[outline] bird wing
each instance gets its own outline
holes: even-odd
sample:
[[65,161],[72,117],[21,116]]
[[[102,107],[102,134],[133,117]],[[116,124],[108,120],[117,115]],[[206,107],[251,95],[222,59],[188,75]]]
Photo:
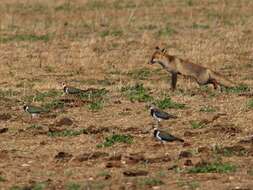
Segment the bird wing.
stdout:
[[40,113],[45,112],[45,110],[39,107],[31,106],[33,107],[29,107],[28,110],[28,112],[33,113]]
[[155,110],[155,115],[160,118],[164,119],[177,118],[176,116],[169,114],[166,112],[161,111],[159,110]]
[[77,88],[72,87],[68,87],[68,93],[71,94],[77,94],[82,92],[82,90]]
[[170,142],[175,141],[185,142],[184,141],[184,140],[174,136],[170,134],[163,131],[162,132],[161,130],[159,135],[162,140]]

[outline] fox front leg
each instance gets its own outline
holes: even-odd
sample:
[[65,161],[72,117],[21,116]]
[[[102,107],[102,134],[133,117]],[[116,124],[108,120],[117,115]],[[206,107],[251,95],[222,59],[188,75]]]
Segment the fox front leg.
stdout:
[[172,73],[172,77],[171,80],[172,78],[171,83],[171,87],[173,91],[176,89],[177,77],[177,73]]

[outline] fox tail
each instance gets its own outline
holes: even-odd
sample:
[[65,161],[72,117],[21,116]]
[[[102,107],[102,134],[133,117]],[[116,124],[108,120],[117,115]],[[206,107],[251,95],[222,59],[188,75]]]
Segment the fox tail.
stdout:
[[229,80],[225,78],[225,77],[218,73],[213,71],[209,70],[209,75],[211,79],[215,79],[219,85],[226,87],[235,87],[236,85],[236,84]]

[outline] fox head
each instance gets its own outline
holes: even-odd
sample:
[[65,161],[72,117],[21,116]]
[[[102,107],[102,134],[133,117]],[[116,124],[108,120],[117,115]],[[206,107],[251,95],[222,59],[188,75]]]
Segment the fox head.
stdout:
[[165,49],[161,49],[158,47],[156,47],[155,50],[155,52],[153,53],[151,58],[149,62],[148,63],[148,64],[152,64],[162,62],[166,59],[166,51]]

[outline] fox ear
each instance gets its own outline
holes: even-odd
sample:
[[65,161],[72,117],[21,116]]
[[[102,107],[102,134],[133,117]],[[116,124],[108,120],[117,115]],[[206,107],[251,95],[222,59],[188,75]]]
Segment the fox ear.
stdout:
[[166,53],[167,52],[165,48],[161,50],[162,53]]
[[155,48],[156,50],[160,50],[160,49],[157,45]]

